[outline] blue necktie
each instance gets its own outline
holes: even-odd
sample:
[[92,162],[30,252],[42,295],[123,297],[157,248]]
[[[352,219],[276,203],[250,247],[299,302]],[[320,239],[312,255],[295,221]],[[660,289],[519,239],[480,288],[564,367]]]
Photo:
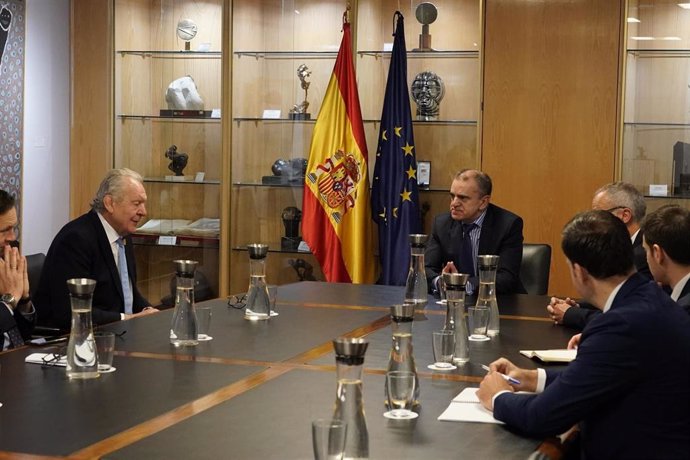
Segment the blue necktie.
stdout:
[[116,242],[118,247],[118,265],[124,299],[124,310],[126,314],[132,314],[133,297],[128,272],[124,241],[121,236]]
[[459,266],[457,267],[460,273],[468,274],[470,277],[474,277],[475,273],[472,244],[470,236],[470,232],[475,226],[474,222],[469,224],[462,224],[462,244],[459,256]]

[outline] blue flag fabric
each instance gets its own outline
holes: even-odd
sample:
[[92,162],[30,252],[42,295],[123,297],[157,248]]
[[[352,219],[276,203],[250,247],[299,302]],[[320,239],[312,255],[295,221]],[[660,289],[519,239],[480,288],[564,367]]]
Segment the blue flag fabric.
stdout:
[[374,221],[378,224],[379,250],[381,269],[379,284],[396,285],[404,285],[408,274],[410,254],[409,233],[420,233],[420,219],[415,148],[407,81],[407,60],[404,29],[404,17],[396,10],[396,27],[381,119],[372,190],[372,212]]

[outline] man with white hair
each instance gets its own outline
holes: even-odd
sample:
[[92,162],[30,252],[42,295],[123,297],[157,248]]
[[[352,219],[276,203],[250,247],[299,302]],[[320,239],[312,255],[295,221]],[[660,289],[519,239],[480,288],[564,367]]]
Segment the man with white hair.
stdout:
[[95,324],[102,324],[156,312],[138,290],[136,284],[136,267],[130,234],[135,232],[138,224],[146,215],[145,205],[147,198],[141,175],[131,170],[125,168],[110,170],[101,183],[98,191],[92,202],[90,211],[65,225],[55,237],[47,254],[37,292],[34,300],[38,313],[39,325],[70,330],[71,306],[66,281],[73,278],[89,278],[97,281],[92,303],[92,317]]

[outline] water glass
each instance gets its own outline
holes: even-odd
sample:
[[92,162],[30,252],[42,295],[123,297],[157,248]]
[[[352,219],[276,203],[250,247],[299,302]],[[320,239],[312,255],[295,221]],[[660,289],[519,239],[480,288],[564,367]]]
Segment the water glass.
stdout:
[[267,287],[269,299],[269,304],[271,314],[276,313],[277,288],[277,285],[268,285]]
[[111,332],[103,332],[99,331],[94,333],[94,340],[96,345],[98,362],[98,372],[112,372],[113,367],[112,366],[114,354],[115,334]]
[[211,320],[212,314],[212,308],[207,306],[196,306],[195,310],[197,317],[197,339],[201,341],[205,341],[212,340],[212,338],[209,334]]
[[312,436],[314,456],[315,460],[342,460],[344,451],[346,439],[347,427],[346,423],[337,419],[318,419],[312,422]]
[[416,417],[416,413],[411,410],[414,401],[415,385],[415,374],[410,371],[389,371],[386,375],[387,394],[390,411],[386,413],[388,417],[396,419],[403,419]]
[[487,330],[490,318],[490,311],[489,307],[475,306],[468,308],[469,335],[469,340],[474,341],[485,341],[490,340],[487,334]]
[[455,335],[454,331],[449,330],[433,331],[433,351],[436,368],[452,368],[455,348]]

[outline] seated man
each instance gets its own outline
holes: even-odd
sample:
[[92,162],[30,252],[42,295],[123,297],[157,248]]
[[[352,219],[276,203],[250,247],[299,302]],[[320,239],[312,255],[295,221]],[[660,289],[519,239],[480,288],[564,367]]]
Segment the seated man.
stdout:
[[97,281],[92,302],[92,317],[95,324],[102,324],[158,311],[148,306],[148,302],[137,289],[135,261],[130,235],[136,231],[137,225],[146,214],[145,203],[147,199],[142,177],[130,169],[116,169],[109,172],[101,183],[98,191],[91,205],[91,211],[66,224],[56,236],[51,244],[44,263],[43,272],[34,301],[38,310],[39,324],[66,330],[70,330],[71,306],[66,281],[73,278],[89,278]]
[[[637,272],[649,279],[653,278],[647,263],[644,247],[642,247],[643,233],[640,229],[640,224],[646,213],[646,203],[642,194],[632,184],[621,182],[607,184],[595,192],[592,203],[592,210],[603,210],[611,213],[625,223],[633,245],[634,263]],[[547,308],[550,317],[558,324],[581,330],[593,315],[597,315],[601,312],[590,305],[577,303],[571,299],[561,299],[553,297]]]
[[430,292],[434,293],[438,292],[438,280],[442,272],[459,272],[470,274],[467,289],[470,295],[478,286],[477,255],[499,255],[499,263],[496,278],[497,294],[526,293],[519,277],[520,267],[522,259],[523,221],[519,216],[490,203],[492,184],[490,177],[481,171],[466,169],[456,174],[450,189],[450,212],[436,216],[433,223],[432,232],[425,253],[426,274]]
[[[631,240],[624,224],[609,213],[600,211],[588,211],[574,217],[563,229],[562,249],[567,258],[573,284],[582,297],[603,312],[589,322],[582,333],[576,357],[564,370],[527,370],[518,368],[504,357],[490,364],[491,372],[484,378],[477,393],[482,405],[493,412],[495,418],[530,436],[545,437],[562,433],[578,423],[581,433],[582,458],[602,459],[609,458],[688,458],[690,446],[690,317],[663,292],[659,286],[634,271]],[[499,373],[506,374],[521,382],[511,387]],[[518,394],[514,391],[529,391],[537,394]]]
[[4,190],[0,190],[0,252],[3,256],[0,261],[0,351],[20,346],[29,339],[35,322],[35,311],[29,295],[29,286],[26,259],[18,251],[16,237],[16,229],[18,222],[14,197]]
[[644,245],[649,267],[654,278],[657,282],[672,289],[671,298],[690,314],[690,211],[677,205],[668,205],[662,207],[650,214],[643,220],[641,229],[644,233]]

